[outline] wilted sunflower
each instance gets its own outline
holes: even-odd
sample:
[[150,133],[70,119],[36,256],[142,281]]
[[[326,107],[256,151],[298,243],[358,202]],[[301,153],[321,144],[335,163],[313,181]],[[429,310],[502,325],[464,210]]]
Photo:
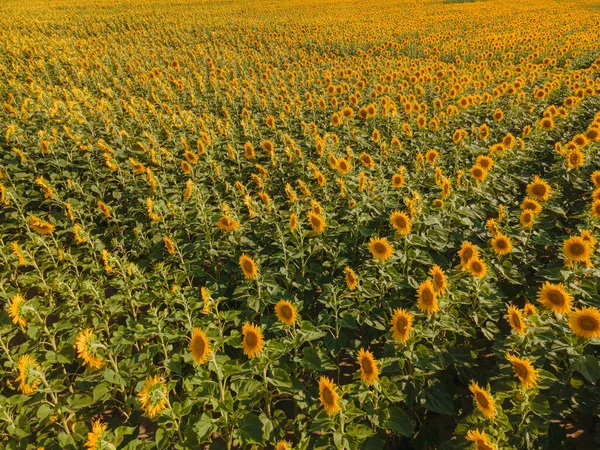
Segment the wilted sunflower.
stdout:
[[548,199],[550,195],[551,191],[550,185],[546,182],[536,175],[531,183],[527,184],[527,192],[529,197],[533,197],[539,201],[544,201]]
[[239,259],[239,264],[241,268],[246,279],[251,279],[255,278],[258,274],[257,268],[255,262],[251,257],[244,253]]
[[308,214],[308,219],[314,232],[318,234],[319,234],[323,233],[326,227],[326,223],[324,219],[319,215],[311,211]]
[[499,232],[491,241],[494,252],[499,255],[504,255],[510,253],[512,249],[512,244],[509,238],[505,235]]
[[423,312],[429,314],[439,311],[439,306],[437,300],[437,295],[432,284],[431,280],[427,279],[427,280],[420,284],[417,294],[418,304],[419,309]]
[[189,348],[195,363],[197,365],[204,363],[207,359],[210,354],[211,354],[210,345],[207,337],[203,330],[199,328],[194,328],[190,342]]
[[591,253],[591,248],[587,242],[579,236],[573,236],[563,242],[563,252],[566,258],[573,262],[584,262],[589,260]]
[[458,252],[458,256],[460,257],[461,263],[462,268],[466,270],[469,262],[473,257],[479,257],[479,252],[473,244],[467,241],[463,242],[459,251]]
[[286,325],[290,326],[294,324],[296,320],[296,311],[293,305],[288,301],[282,299],[275,305],[275,312],[277,316],[278,320]]
[[104,359],[98,355],[98,341],[91,327],[80,332],[77,337],[76,346],[78,357],[83,359],[85,365],[86,365],[92,369],[100,369],[104,364]]
[[148,417],[152,419],[156,417],[166,409],[167,405],[167,390],[164,379],[158,375],[154,376],[148,376],[144,382],[141,391],[137,394],[142,408]]
[[439,265],[434,265],[429,271],[429,273],[432,277],[434,289],[440,294],[444,294],[446,290],[447,284],[445,273]]
[[474,276],[478,278],[484,278],[487,273],[487,268],[483,260],[478,256],[473,256],[469,261],[467,265],[467,270]]
[[29,219],[29,226],[36,232],[41,235],[45,235],[53,233],[55,229],[54,225],[40,219],[33,214]]
[[403,235],[407,235],[411,230],[411,223],[410,219],[406,213],[398,211],[394,211],[390,216],[390,220],[393,226],[399,233]]
[[379,371],[378,367],[378,363],[371,352],[366,351],[361,348],[358,353],[357,361],[360,366],[361,375],[361,379],[368,384],[373,385],[378,378]]
[[372,237],[369,243],[369,249],[375,259],[385,260],[391,258],[393,254],[393,248],[385,238],[378,238]]
[[537,384],[537,371],[530,360],[517,357],[506,352],[505,356],[507,360],[511,363],[524,388],[529,389]]
[[19,375],[16,380],[19,384],[19,388],[23,394],[28,395],[36,391],[41,381],[40,376],[40,367],[32,356],[24,354],[18,359],[18,369]]
[[521,335],[525,334],[526,325],[523,320],[521,311],[515,306],[511,305],[508,309],[508,320],[510,325],[515,332]]
[[242,345],[244,353],[251,359],[252,359],[262,352],[264,344],[263,336],[261,330],[256,324],[252,324],[245,322],[242,329],[243,340],[242,341]]
[[19,294],[15,294],[10,301],[10,305],[8,309],[8,314],[11,318],[14,324],[18,324],[24,327],[28,324],[23,314],[23,308],[25,301],[23,297]]
[[319,381],[319,395],[320,401],[326,412],[328,416],[332,416],[337,414],[341,409],[341,408],[338,402],[340,397],[337,391],[337,387],[332,380],[326,377],[322,376]]
[[586,338],[584,339],[600,338],[600,310],[592,307],[585,307],[581,308],[576,308],[569,316],[569,325],[574,334]]
[[412,330],[412,324],[414,317],[411,313],[404,309],[399,308],[394,310],[393,315],[391,321],[391,326],[390,330],[392,333],[395,340],[400,342],[405,343],[408,339]]
[[536,200],[526,197],[523,201],[520,206],[521,210],[526,211],[524,210],[529,210],[533,212],[533,214],[536,214],[542,211],[542,207]]
[[552,284],[546,281],[538,293],[538,301],[545,307],[555,313],[566,314],[571,310],[571,302],[572,296],[567,293],[564,284]]
[[480,387],[477,382],[473,382],[469,387],[469,389],[472,393],[478,409],[482,412],[485,417],[489,419],[493,419],[495,415],[496,403],[490,393],[486,390]]
[[238,228],[240,223],[233,219],[228,218],[226,215],[222,215],[216,224],[218,228],[225,232],[230,232]]
[[346,266],[344,270],[345,272],[345,280],[347,285],[350,290],[355,290],[358,286],[358,279],[354,271],[348,266]]
[[486,436],[484,431],[479,432],[479,428],[474,430],[470,430],[467,432],[466,439],[474,443],[475,450],[495,450],[495,446],[489,443]]
[[103,423],[100,419],[98,419],[92,422],[92,431],[88,433],[87,442],[83,445],[87,448],[96,450],[97,449],[103,449],[104,447],[103,437],[107,429],[107,423]]

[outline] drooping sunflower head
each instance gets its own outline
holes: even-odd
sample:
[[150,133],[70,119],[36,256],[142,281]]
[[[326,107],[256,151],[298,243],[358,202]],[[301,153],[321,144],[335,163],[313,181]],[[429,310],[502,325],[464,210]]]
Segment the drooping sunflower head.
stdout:
[[525,332],[526,324],[524,323],[521,311],[515,306],[511,305],[508,309],[508,320],[511,327],[517,333],[524,336]]
[[23,394],[28,395],[36,391],[41,381],[40,374],[40,367],[32,356],[25,354],[20,357],[18,361],[18,369],[19,375],[16,380],[19,384],[19,388]]
[[256,265],[254,261],[251,257],[244,253],[239,259],[239,264],[246,279],[254,279],[258,275],[258,271]]
[[238,228],[239,226],[239,222],[226,216],[227,215],[222,215],[219,219],[216,224],[218,228],[225,232],[230,232]]
[[296,214],[294,213],[293,212],[290,216],[289,221],[289,226],[290,232],[294,232],[297,228],[298,224],[298,218]]
[[8,313],[11,318],[13,323],[24,327],[27,325],[27,321],[24,316],[23,308],[25,304],[25,300],[20,294],[16,294],[10,301]]
[[501,255],[505,255],[511,252],[512,248],[512,244],[509,238],[505,235],[501,233],[497,233],[495,237],[492,240],[492,246],[496,254]]
[[344,270],[345,272],[345,280],[347,285],[350,290],[355,290],[358,286],[358,279],[354,271],[348,266],[346,266]]
[[584,339],[600,338],[600,310],[593,307],[576,308],[569,316],[569,325],[574,334],[586,338]]
[[572,236],[563,242],[563,252],[566,258],[573,262],[584,262],[590,259],[591,252],[591,248],[588,242],[579,236]]
[[479,431],[479,428],[474,430],[470,430],[467,432],[466,439],[469,441],[473,442],[476,450],[495,450],[496,447],[488,442],[487,437],[484,431]]
[[297,314],[295,309],[293,305],[288,301],[282,299],[275,305],[275,312],[277,317],[279,321],[286,325],[290,326],[295,323]]
[[190,342],[189,348],[195,363],[197,365],[204,363],[210,355],[211,353],[209,341],[207,336],[203,330],[199,328],[194,328]]
[[326,223],[322,216],[313,212],[314,211],[310,211],[308,214],[308,220],[311,225],[312,229],[314,233],[319,234],[323,233],[326,227]]
[[251,324],[247,322],[243,324],[242,333],[243,337],[242,344],[243,350],[246,355],[251,359],[252,359],[261,353],[263,349],[264,345],[264,341],[262,332],[259,327],[255,324]]
[[550,195],[551,191],[550,185],[545,181],[536,175],[531,183],[527,184],[527,192],[529,197],[533,197],[539,201],[544,201],[548,199]]
[[366,351],[361,348],[358,353],[357,360],[360,367],[361,379],[366,383],[372,385],[377,381],[379,372],[378,363],[371,352]]
[[394,211],[390,216],[390,220],[393,226],[400,234],[405,235],[411,232],[411,223],[410,219],[406,213],[398,211]]
[[511,363],[514,370],[516,374],[520,380],[524,388],[528,389],[536,385],[538,376],[537,371],[530,360],[522,358],[506,353],[505,358]]
[[418,289],[417,296],[419,309],[424,313],[431,314],[439,311],[439,305],[437,299],[437,294],[431,281],[428,279],[421,283]]
[[571,309],[571,302],[572,296],[568,294],[563,284],[552,284],[546,281],[538,293],[538,300],[544,307],[557,314],[567,314]]
[[148,376],[144,382],[141,390],[138,394],[138,399],[140,402],[142,408],[148,417],[152,419],[161,414],[167,407],[167,388],[164,379],[158,375],[154,376]]
[[462,269],[466,269],[469,261],[474,257],[479,256],[479,252],[473,244],[467,241],[462,243],[461,247],[458,252],[458,256],[460,257]]
[[404,309],[400,308],[394,310],[393,315],[391,321],[391,326],[390,330],[393,334],[393,338],[397,341],[404,343],[407,341],[410,336],[412,329],[412,325],[414,317],[411,313]]
[[333,416],[337,414],[341,409],[339,402],[340,397],[337,391],[337,387],[330,378],[321,376],[319,382],[319,395],[320,401],[326,412],[328,416]]
[[103,423],[100,419],[96,419],[96,420],[92,422],[92,431],[88,433],[88,437],[84,447],[95,450],[105,448],[104,445],[103,438],[107,429],[108,423]]
[[33,215],[29,219],[29,226],[36,232],[41,235],[45,235],[53,233],[56,227],[48,222],[44,221]]
[[474,276],[478,278],[484,278],[487,273],[487,269],[486,265],[482,259],[478,256],[473,256],[469,261],[467,265],[467,270]]
[[496,413],[496,402],[488,391],[480,387],[477,382],[472,382],[469,388],[473,395],[473,398],[476,403],[478,409],[482,412],[485,417],[489,419],[493,419]]
[[80,332],[77,337],[76,346],[78,357],[83,359],[85,365],[86,365],[92,369],[99,369],[104,365],[104,361],[99,352],[98,340],[92,329],[88,328]]
[[372,237],[369,243],[369,249],[375,259],[384,260],[391,258],[393,254],[393,248],[391,244],[384,238],[378,238]]
[[444,294],[446,290],[447,285],[447,281],[446,276],[444,272],[440,266],[436,264],[429,270],[429,274],[432,276],[433,286],[436,292],[440,294]]

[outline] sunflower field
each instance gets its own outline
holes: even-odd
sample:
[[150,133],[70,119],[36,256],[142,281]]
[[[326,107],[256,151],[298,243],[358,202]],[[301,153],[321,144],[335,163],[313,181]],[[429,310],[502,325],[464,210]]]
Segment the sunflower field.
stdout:
[[3,0],[0,8],[0,449],[374,449],[600,449],[600,253],[600,6],[594,0],[375,0],[367,3],[344,0]]

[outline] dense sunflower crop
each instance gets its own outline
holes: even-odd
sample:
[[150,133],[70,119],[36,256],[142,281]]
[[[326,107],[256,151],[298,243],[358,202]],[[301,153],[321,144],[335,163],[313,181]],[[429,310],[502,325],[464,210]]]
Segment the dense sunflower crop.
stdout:
[[4,0],[0,5],[0,258],[0,447],[4,449],[131,449],[172,448],[381,449],[385,448],[494,449],[594,448],[600,447],[600,308],[597,240],[600,234],[600,9],[593,1],[492,0],[477,2],[386,0],[359,3],[347,1]]

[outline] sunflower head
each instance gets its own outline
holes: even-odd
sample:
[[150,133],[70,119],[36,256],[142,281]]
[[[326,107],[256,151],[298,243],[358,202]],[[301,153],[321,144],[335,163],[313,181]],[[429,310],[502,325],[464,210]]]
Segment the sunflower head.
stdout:
[[489,419],[493,419],[496,413],[496,402],[488,391],[480,387],[477,382],[473,382],[469,387],[469,388],[473,395],[473,398],[476,403],[478,409],[482,412],[485,417]]
[[474,430],[470,430],[467,432],[466,439],[474,443],[476,450],[495,450],[496,447],[488,442],[487,437],[484,431],[479,432],[479,428]]
[[247,322],[243,325],[242,332],[243,338],[242,343],[243,351],[247,355],[251,360],[262,352],[264,346],[264,342],[263,335],[259,327],[255,324],[251,324]]
[[473,256],[469,261],[467,265],[467,270],[474,276],[478,278],[484,278],[487,273],[487,269],[486,265],[482,259],[478,256]]
[[391,325],[390,331],[391,331],[395,340],[404,343],[407,341],[410,336],[412,329],[412,325],[414,317],[411,313],[404,309],[400,308],[394,310],[392,318],[390,323]]
[[521,212],[520,220],[521,224],[525,227],[531,227],[533,224],[535,217],[535,213],[531,210],[528,209]]
[[419,309],[424,313],[431,314],[439,311],[439,305],[437,299],[437,294],[431,281],[428,279],[419,285],[417,294],[418,304]]
[[319,382],[319,395],[320,401],[326,412],[328,416],[333,416],[337,414],[341,409],[339,402],[340,397],[337,391],[337,387],[330,378],[321,376]]
[[360,367],[361,379],[366,383],[372,385],[377,381],[379,372],[378,363],[371,352],[366,351],[361,348],[359,351],[357,358],[357,361]]
[[432,283],[434,288],[436,292],[440,294],[444,294],[446,290],[447,285],[447,281],[445,273],[439,265],[434,265],[429,271],[429,273],[432,277]]
[[478,181],[482,181],[486,178],[488,171],[484,169],[484,168],[477,164],[475,164],[469,171],[473,178]]
[[11,318],[13,323],[24,327],[27,325],[27,321],[24,316],[23,311],[23,307],[25,304],[25,300],[20,294],[16,294],[10,301],[8,313]]
[[505,235],[501,233],[497,233],[495,237],[492,240],[492,246],[496,254],[501,255],[505,255],[511,252],[512,248],[512,244],[509,238]]
[[207,337],[203,330],[199,328],[194,328],[190,342],[189,348],[191,352],[194,361],[196,365],[204,363],[207,359],[210,354],[211,354],[210,345]]
[[29,395],[35,392],[41,381],[40,374],[40,367],[32,356],[24,354],[19,358],[17,367],[18,369],[19,375],[16,380],[19,384],[19,388],[24,395]]
[[92,329],[88,328],[80,332],[77,337],[76,346],[78,357],[83,359],[85,365],[86,365],[92,369],[99,369],[104,365],[104,361],[98,352],[99,348],[98,344],[98,340]]
[[458,255],[461,261],[461,266],[466,269],[469,261],[474,257],[479,257],[479,252],[473,244],[465,240],[458,251]]
[[522,211],[529,210],[533,212],[533,214],[537,214],[542,211],[542,207],[539,202],[531,198],[527,197],[526,197],[521,204],[520,207]]
[[369,243],[369,249],[372,254],[374,258],[381,260],[386,260],[392,257],[394,251],[392,245],[384,238],[378,238],[372,237]]
[[99,419],[92,422],[92,431],[88,433],[88,438],[85,444],[85,448],[94,449],[100,449],[104,448],[103,438],[107,429],[108,424],[103,422]]
[[344,270],[345,272],[345,280],[347,285],[350,290],[355,290],[358,286],[358,279],[354,271],[348,266],[346,266]]
[[142,408],[148,417],[152,419],[161,414],[167,407],[167,388],[164,379],[158,375],[154,376],[148,376],[144,382],[141,391],[137,394]]
[[563,252],[566,258],[572,262],[585,262],[589,260],[591,253],[591,247],[588,242],[579,236],[572,236],[563,242]]
[[540,176],[535,176],[532,182],[527,185],[527,192],[529,197],[532,197],[539,201],[544,201],[548,199],[550,195],[551,191],[550,185],[539,177]]
[[295,323],[297,314],[295,309],[293,305],[288,301],[282,299],[275,305],[275,312],[277,317],[279,321],[286,325],[290,326]]
[[239,264],[246,279],[253,279],[258,276],[258,271],[256,265],[254,261],[251,257],[246,254],[242,254],[242,255],[239,259]]
[[411,230],[411,223],[410,219],[407,214],[403,212],[395,211],[390,215],[390,221],[393,226],[399,233],[403,235],[407,235]]
[[508,309],[508,320],[511,327],[517,333],[524,336],[526,326],[523,320],[522,313],[516,306],[512,305]]
[[308,214],[308,220],[311,225],[312,229],[314,233],[319,234],[323,233],[326,227],[326,223],[322,216],[312,211],[311,210]]
[[592,307],[576,308],[569,316],[569,325],[573,333],[586,339],[600,338],[600,310]]
[[546,308],[552,311],[556,314],[567,314],[571,309],[571,302],[572,296],[568,294],[563,284],[552,284],[546,281],[538,293],[538,301]]
[[520,380],[522,384],[525,389],[529,389],[537,384],[537,371],[530,360],[518,357],[507,353],[505,356],[507,360],[511,363],[514,370],[516,374]]

